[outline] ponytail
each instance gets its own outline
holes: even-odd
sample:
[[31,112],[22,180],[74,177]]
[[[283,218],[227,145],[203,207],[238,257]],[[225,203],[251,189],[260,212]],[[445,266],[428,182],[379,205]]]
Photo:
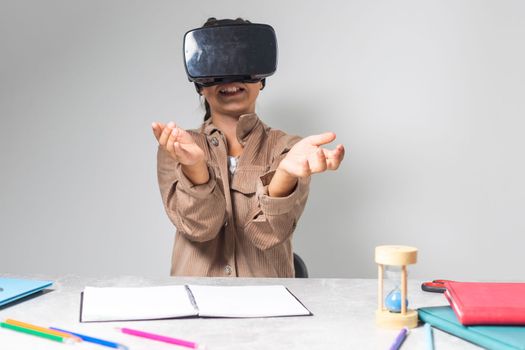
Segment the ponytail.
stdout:
[[204,102],[205,112],[204,121],[207,121],[211,116],[211,111],[210,106],[206,99],[204,97]]

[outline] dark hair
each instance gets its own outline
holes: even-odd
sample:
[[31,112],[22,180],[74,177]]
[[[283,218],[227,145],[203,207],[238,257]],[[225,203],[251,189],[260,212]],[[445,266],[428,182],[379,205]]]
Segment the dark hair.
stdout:
[[[248,20],[242,19],[243,18],[229,19],[224,19],[218,20],[214,17],[209,17],[202,27],[209,27],[218,25],[229,24],[241,24],[252,23]],[[204,97],[204,103],[205,111],[204,121],[208,120],[211,116],[211,111],[210,106],[206,99]],[[197,85],[199,84],[195,84],[197,90],[200,94],[200,86]]]

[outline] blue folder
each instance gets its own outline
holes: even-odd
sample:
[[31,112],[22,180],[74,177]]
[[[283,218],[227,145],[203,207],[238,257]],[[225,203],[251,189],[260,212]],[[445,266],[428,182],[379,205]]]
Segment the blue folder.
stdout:
[[24,279],[4,278],[0,277],[0,307],[4,305],[32,294],[40,291],[45,288],[50,287],[53,283],[52,281],[48,281],[34,280]]
[[463,326],[458,320],[450,306],[442,306],[438,307],[427,307],[418,309],[419,319],[437,328],[490,350],[525,350],[525,326]]

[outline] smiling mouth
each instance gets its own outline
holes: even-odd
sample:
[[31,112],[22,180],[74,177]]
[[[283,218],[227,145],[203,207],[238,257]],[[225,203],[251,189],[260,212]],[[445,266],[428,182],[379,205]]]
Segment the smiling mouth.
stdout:
[[230,97],[231,96],[235,96],[240,94],[246,90],[242,87],[238,86],[231,86],[229,87],[223,87],[219,89],[219,94],[222,96],[226,96]]

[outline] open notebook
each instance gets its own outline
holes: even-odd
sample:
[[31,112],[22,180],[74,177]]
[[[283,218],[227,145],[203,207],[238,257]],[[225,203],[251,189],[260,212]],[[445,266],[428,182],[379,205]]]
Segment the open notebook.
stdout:
[[131,288],[107,287],[103,288],[95,287],[86,287],[82,294],[80,322],[113,321],[159,319],[187,317],[222,317],[241,318],[312,315],[288,289],[281,285],[265,286],[216,286],[194,285],[178,285],[174,286],[141,287]]

